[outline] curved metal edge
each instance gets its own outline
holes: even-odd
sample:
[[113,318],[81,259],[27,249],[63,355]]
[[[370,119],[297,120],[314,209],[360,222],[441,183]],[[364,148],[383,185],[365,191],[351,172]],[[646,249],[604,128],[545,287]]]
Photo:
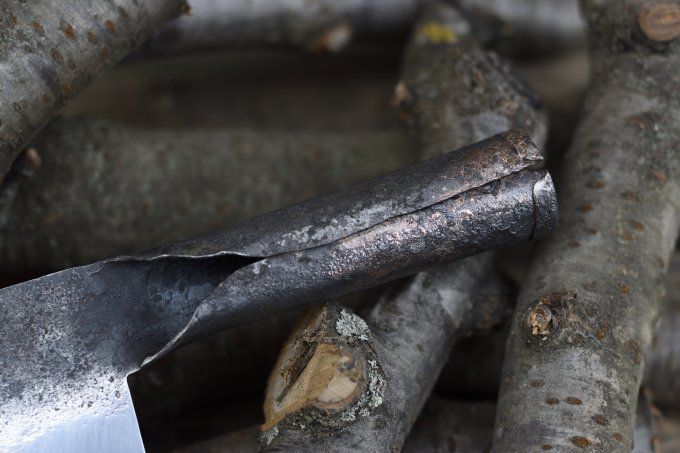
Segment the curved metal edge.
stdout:
[[539,239],[545,236],[556,227],[558,219],[558,207],[556,191],[550,174],[545,169],[543,178],[536,183],[533,188],[533,192],[535,215],[535,221],[532,239]]

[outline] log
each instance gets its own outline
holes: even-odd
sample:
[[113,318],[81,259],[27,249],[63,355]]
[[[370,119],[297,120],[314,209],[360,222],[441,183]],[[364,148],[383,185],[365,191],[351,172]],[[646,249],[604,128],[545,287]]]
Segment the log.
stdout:
[[[676,12],[680,2],[613,1],[586,1],[586,12],[591,28],[593,74],[582,117],[571,147],[564,158],[560,190],[561,221],[555,233],[546,241],[532,263],[518,300],[505,357],[493,451],[535,451],[545,447],[566,450],[624,451],[631,448],[636,400],[643,370],[643,353],[650,343],[663,288],[663,279],[680,225],[680,153],[680,128],[676,119],[680,114],[677,69],[680,65],[680,42],[660,40],[637,25],[648,10],[662,4]],[[653,15],[657,27],[673,26],[673,14]]]
[[151,35],[164,23],[177,15],[187,7],[183,0],[154,0],[142,2],[127,0],[113,2],[102,0],[45,0],[28,2],[10,1],[0,10],[0,91],[2,95],[0,108],[0,181],[4,176],[28,140],[52,118],[66,103],[106,69],[114,65]]
[[263,451],[349,451],[358,448],[364,451],[399,451],[431,390],[441,367],[456,340],[474,330],[484,331],[495,324],[507,308],[506,290],[501,280],[482,281],[477,277],[481,271],[487,272],[492,268],[491,255],[482,260],[456,263],[419,274],[394,293],[383,295],[364,320],[346,308],[331,303],[309,314],[293,332],[272,373],[266,392],[262,447]]
[[[370,386],[371,376],[341,404],[338,410],[329,411],[314,402],[298,398],[284,408],[265,410],[267,421],[264,426],[264,449],[271,450],[293,448],[304,451],[319,449],[345,451],[358,444],[366,451],[396,450],[400,448],[428,395],[453,345],[467,331],[466,320],[472,317],[474,294],[499,277],[491,273],[490,256],[465,261],[462,265],[443,266],[420,274],[398,291],[385,294],[367,318],[368,325],[376,327],[367,346],[362,349],[359,374],[371,369],[386,389],[377,399]],[[424,156],[435,155],[442,150],[495,132],[493,128],[526,127],[541,141],[544,133],[543,117],[537,111],[530,92],[513,78],[507,65],[497,58],[483,52],[468,34],[470,28],[456,9],[442,3],[430,5],[416,26],[404,60],[402,80],[396,87],[394,103],[417,133]],[[279,401],[281,382],[295,379],[277,375],[278,365],[273,374],[267,393],[269,399]],[[285,348],[279,359],[288,367],[304,367],[308,358],[290,358]],[[327,379],[326,374],[316,372],[305,378],[311,381]],[[299,422],[312,416],[315,423]],[[489,118],[495,119],[490,128],[486,126]],[[382,403],[371,406],[370,402],[378,400]]]
[[90,119],[72,119],[55,121],[32,142],[44,162],[32,178],[24,182],[20,193],[7,211],[7,223],[0,231],[0,272],[6,275],[46,273],[116,255],[129,253],[225,227],[237,221],[294,203],[308,197],[394,170],[412,162],[415,151],[405,134],[390,130],[347,133],[319,132],[291,132],[250,129],[171,129],[135,128],[112,122]]

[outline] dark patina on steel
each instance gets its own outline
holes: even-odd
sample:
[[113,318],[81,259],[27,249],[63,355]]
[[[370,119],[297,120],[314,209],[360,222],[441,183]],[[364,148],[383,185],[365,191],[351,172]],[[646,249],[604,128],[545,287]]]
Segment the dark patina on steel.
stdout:
[[463,257],[501,246],[538,237],[554,226],[556,215],[555,192],[538,151],[523,132],[511,131],[370,181],[238,224],[229,229],[130,257],[120,257],[60,272],[0,290],[0,435],[0,450],[25,451],[143,451],[125,378],[150,360],[192,340],[292,308],[329,299],[411,274],[431,265]]

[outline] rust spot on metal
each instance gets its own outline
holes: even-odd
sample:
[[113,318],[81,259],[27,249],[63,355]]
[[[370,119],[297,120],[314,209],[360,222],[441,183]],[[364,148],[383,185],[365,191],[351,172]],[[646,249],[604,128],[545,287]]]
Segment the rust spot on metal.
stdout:
[[644,35],[650,40],[660,42],[665,42],[670,41],[680,36],[680,6],[669,2],[660,2],[658,3],[649,5],[644,7],[637,15],[637,23]]
[[62,95],[64,96],[68,96],[71,90],[71,88],[69,84],[68,83],[64,83],[59,85],[59,89]]
[[619,433],[618,432],[613,435],[613,437],[619,442],[623,442],[623,436]]
[[93,44],[96,44],[98,41],[97,37],[95,33],[91,31],[88,31],[87,34],[88,41]]
[[597,414],[592,417],[592,418],[596,423],[602,426],[606,426],[609,425],[609,422],[607,418],[600,414]]
[[11,22],[12,26],[16,26],[18,24],[18,20],[16,16],[14,15],[12,15],[11,18]]
[[110,56],[110,51],[108,47],[103,47],[101,51],[102,57],[107,58]]
[[620,284],[619,287],[619,292],[622,294],[628,294],[630,291],[630,287],[625,284]]
[[530,380],[530,385],[535,388],[539,388],[544,386],[545,385],[545,381],[541,380],[532,380],[531,382]]
[[629,231],[624,231],[620,234],[620,238],[626,241],[632,241],[635,239]]
[[645,225],[638,221],[634,221],[633,224],[633,226],[636,230],[641,231],[645,229]]
[[585,448],[591,445],[591,443],[587,438],[580,436],[574,436],[571,438],[571,442],[575,445],[581,448]]
[[76,39],[76,34],[75,30],[70,24],[63,20],[60,20],[60,28],[65,35],[69,38],[72,39]]
[[582,400],[578,399],[580,398],[572,397],[567,397],[566,400],[567,403],[571,405],[580,405],[582,404]]
[[44,30],[41,24],[37,21],[33,21],[32,24],[33,29],[40,34],[44,34]]
[[586,232],[587,233],[591,235],[594,235],[598,233],[598,230],[594,228],[590,227],[586,227],[584,228]]
[[593,208],[591,204],[583,203],[580,207],[581,212],[585,213],[589,212],[593,210]]
[[604,187],[605,186],[605,182],[604,181],[599,179],[595,179],[588,182],[588,187],[592,189],[600,189]]
[[106,20],[105,22],[105,26],[109,32],[114,33],[116,32],[116,26],[114,22],[110,20]]
[[551,450],[553,449],[552,445],[548,444],[544,444],[541,446],[542,450]]
[[549,405],[555,405],[559,404],[559,399],[555,398],[546,398],[545,402]]
[[570,240],[568,244],[569,244],[570,247],[579,247],[581,246],[581,242],[577,240],[572,240],[574,239]]

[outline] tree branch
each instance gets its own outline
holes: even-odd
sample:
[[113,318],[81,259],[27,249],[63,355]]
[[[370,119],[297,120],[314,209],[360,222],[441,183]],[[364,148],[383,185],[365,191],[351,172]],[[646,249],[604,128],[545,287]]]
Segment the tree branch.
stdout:
[[0,232],[0,271],[5,274],[49,272],[121,254],[129,253],[225,227],[238,221],[295,203],[305,198],[386,173],[414,162],[413,145],[398,131],[360,131],[352,133],[314,132],[290,132],[244,129],[140,129],[100,120],[74,120],[55,121],[31,143],[42,155],[43,164],[34,178],[24,183],[21,193],[8,211],[7,224]]
[[[281,364],[275,368],[268,389],[268,406],[263,448],[270,450],[293,448],[299,451],[329,450],[346,451],[358,446],[365,451],[399,450],[427,397],[454,343],[469,330],[473,319],[485,319],[474,312],[475,295],[499,279],[493,272],[489,255],[423,272],[395,292],[385,294],[367,318],[371,336],[367,326],[360,340],[349,344],[329,328],[330,343],[352,349],[351,354],[337,353],[330,370],[317,371],[318,366],[306,354],[289,352],[309,349],[304,330],[299,332],[280,356]],[[491,128],[480,129],[490,117],[498,120],[491,126],[501,129],[518,125],[528,127],[541,137],[544,130],[541,117],[529,103],[530,93],[510,75],[508,68],[500,60],[481,51],[466,33],[470,28],[454,8],[440,3],[430,6],[417,26],[404,61],[403,77],[395,91],[395,103],[402,108],[402,113],[418,131],[424,155],[430,155],[495,132]],[[357,364],[341,377],[356,384],[339,405],[329,408],[319,402],[319,394],[339,392],[328,388],[335,380],[335,370],[343,369],[344,363]],[[272,401],[284,401],[290,386],[312,384],[315,391],[276,406]],[[313,341],[315,351],[328,340]],[[289,372],[302,368],[309,371],[309,375]],[[328,316],[334,319],[340,317],[332,309]],[[362,326],[363,321],[356,319],[353,326]],[[480,310],[489,315],[489,304]],[[308,331],[315,324],[308,321]]]
[[677,69],[680,65],[680,40],[660,40],[646,29],[668,27],[677,31],[678,1],[663,2],[665,12],[653,15],[650,23],[643,26],[647,11],[661,7],[661,3],[638,0],[586,1],[586,12],[591,25],[593,77],[580,125],[564,162],[560,193],[561,223],[534,260],[520,295],[505,357],[494,440],[494,451],[535,451],[543,445],[566,450],[622,451],[630,448],[633,438],[633,420],[642,370],[642,357],[652,338],[652,328],[661,297],[664,273],[680,226],[680,161],[679,92],[677,88]]
[[71,98],[89,84],[92,79],[117,62],[146,39],[163,23],[179,14],[186,3],[180,0],[155,0],[139,2],[129,0],[114,2],[102,0],[72,0],[68,2],[56,0],[30,1],[8,1],[0,12],[0,90],[2,94],[0,111],[0,179],[6,174],[22,146]]

